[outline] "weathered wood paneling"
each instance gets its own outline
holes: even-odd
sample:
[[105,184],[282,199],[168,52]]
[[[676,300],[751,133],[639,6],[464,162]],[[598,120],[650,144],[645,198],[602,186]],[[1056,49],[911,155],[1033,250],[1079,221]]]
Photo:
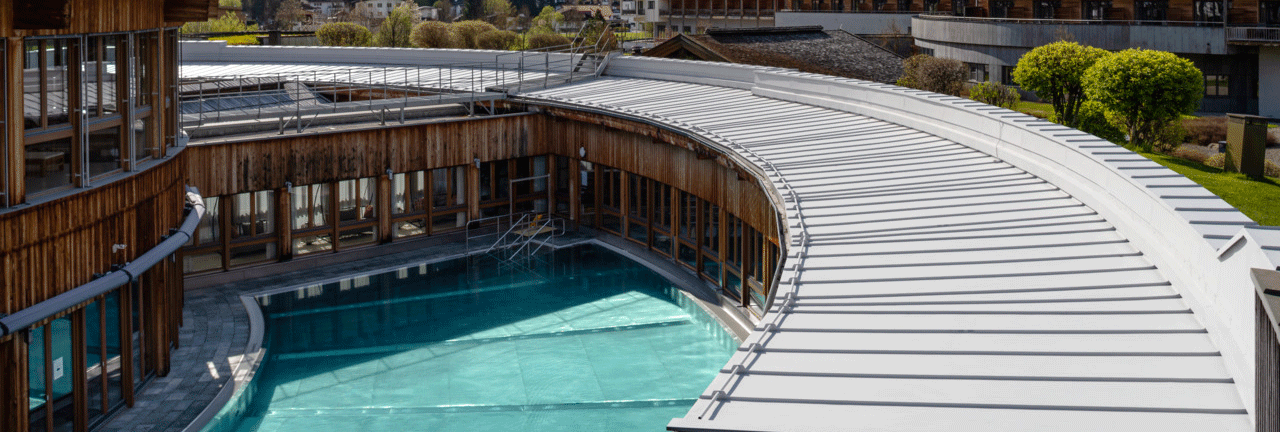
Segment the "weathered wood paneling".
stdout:
[[387,169],[403,172],[470,164],[478,157],[483,161],[500,160],[547,153],[546,146],[532,143],[529,138],[530,123],[540,121],[535,115],[516,115],[467,120],[369,129],[339,133],[286,136],[272,139],[190,146],[187,150],[190,161],[203,161],[189,164],[189,177],[205,196],[220,196],[282,187],[287,182],[298,185],[384,175]]
[[[14,2],[8,1],[0,3],[0,34],[10,36],[65,35],[127,31],[162,28],[170,24],[181,24],[177,21],[207,19],[210,1],[216,6],[216,0],[186,0],[188,12],[182,19],[172,19],[166,22],[165,13],[168,1],[164,0],[67,0],[67,27],[56,29],[22,30],[14,28],[14,22],[32,19],[21,15],[15,16]],[[202,19],[194,10],[202,7],[205,14]]]
[[[180,155],[145,171],[110,184],[28,208],[0,214],[0,226],[11,227],[0,239],[0,312],[11,313],[52,297],[89,281],[94,273],[108,272],[113,264],[123,264],[155,246],[168,229],[179,226],[183,213],[186,160]],[[112,253],[113,244],[128,245],[123,251]]]

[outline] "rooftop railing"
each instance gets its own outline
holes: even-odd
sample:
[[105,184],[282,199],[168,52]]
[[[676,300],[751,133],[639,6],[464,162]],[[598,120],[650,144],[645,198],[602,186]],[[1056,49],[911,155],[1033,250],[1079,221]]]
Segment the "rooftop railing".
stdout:
[[471,114],[485,102],[490,102],[488,112],[493,113],[493,101],[506,98],[506,94],[574,82],[599,76],[619,48],[611,32],[603,31],[592,40],[533,50],[507,52],[494,55],[493,61],[449,63],[417,66],[373,66],[339,69],[299,67],[299,71],[200,76],[183,80],[179,89],[182,125],[189,128],[240,121],[277,120],[279,134],[291,129],[302,132],[322,115],[348,113],[373,114],[385,124],[389,118],[404,122],[406,112],[412,108],[463,103]]

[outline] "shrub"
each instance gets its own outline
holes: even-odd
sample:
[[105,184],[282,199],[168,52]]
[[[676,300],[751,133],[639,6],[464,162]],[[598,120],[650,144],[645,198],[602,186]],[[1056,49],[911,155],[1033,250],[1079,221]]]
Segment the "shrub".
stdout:
[[1210,156],[1209,154],[1189,148],[1183,147],[1179,147],[1172,152],[1171,156],[1204,164]]
[[1102,58],[1085,73],[1084,84],[1088,98],[1099,102],[1117,124],[1125,128],[1130,143],[1148,149],[1162,139],[1162,130],[1183,115],[1193,112],[1198,106],[1203,93],[1203,75],[1190,61],[1167,52],[1137,49],[1128,49]]
[[453,40],[453,35],[448,24],[438,21],[425,21],[414,27],[411,33],[410,39],[414,46],[425,48],[451,48],[456,46]]
[[1202,117],[1182,120],[1182,125],[1186,130],[1189,143],[1206,146],[1226,140],[1227,132],[1227,123],[1225,117]]
[[964,84],[968,74],[966,66],[961,61],[946,59],[941,59],[926,55],[920,54],[904,60],[904,75],[898,80],[897,85],[929,91],[957,96],[961,95],[964,90]]
[[1156,137],[1152,142],[1153,148],[1156,152],[1167,154],[1171,153],[1182,145],[1185,141],[1187,133],[1179,121],[1173,121],[1163,127],[1159,128]]
[[1222,169],[1225,167],[1225,153],[1219,153],[1206,159],[1203,163],[1208,166],[1217,168]]
[[1060,123],[1072,127],[1078,127],[1077,114],[1086,97],[1082,80],[1086,71],[1099,60],[1111,54],[1102,49],[1080,45],[1074,42],[1060,41],[1038,47],[1025,54],[1018,62],[1013,72],[1013,78],[1023,89],[1034,92],[1039,97],[1050,102]]
[[237,36],[217,37],[209,38],[210,41],[217,40],[226,41],[228,45],[259,45],[259,41],[257,35],[241,35]]
[[368,46],[372,41],[373,37],[371,32],[365,27],[355,23],[347,22],[337,22],[322,25],[316,32],[320,44],[330,46]]
[[566,37],[559,34],[549,33],[532,34],[528,38],[528,45],[527,49],[534,50],[543,49],[560,46],[568,45],[571,41]]
[[1280,165],[1277,164],[1269,159],[1264,161],[1264,175],[1270,177],[1280,177]]
[[991,105],[1012,109],[1020,100],[1020,95],[1017,90],[999,83],[991,82],[985,82],[974,86],[969,89],[969,94],[971,99]]
[[510,49],[515,44],[519,37],[517,34],[511,31],[501,30],[499,31],[493,31],[480,34],[477,39],[477,48],[483,49],[500,50]]
[[472,20],[468,21],[463,21],[452,24],[452,32],[454,36],[454,41],[458,47],[470,49],[474,49],[478,47],[478,39],[481,34],[489,32],[497,31],[496,27],[484,21]]
[[1087,101],[1082,103],[1077,114],[1077,129],[1091,134],[1114,143],[1124,143],[1125,139],[1124,132],[1114,125],[1107,115],[1102,106],[1095,101]]
[[202,22],[189,22],[183,25],[180,29],[180,33],[186,34],[199,33],[219,33],[236,32],[257,31],[258,25],[248,25],[234,13],[230,12],[226,12],[221,17]]

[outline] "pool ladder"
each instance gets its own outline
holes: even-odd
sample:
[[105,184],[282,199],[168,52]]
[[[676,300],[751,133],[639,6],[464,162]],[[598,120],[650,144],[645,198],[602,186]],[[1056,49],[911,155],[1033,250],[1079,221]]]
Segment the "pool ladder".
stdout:
[[563,219],[548,217],[543,214],[524,214],[515,222],[488,248],[483,253],[488,254],[500,253],[503,261],[514,261],[519,258],[531,257],[552,239],[564,233],[565,225]]

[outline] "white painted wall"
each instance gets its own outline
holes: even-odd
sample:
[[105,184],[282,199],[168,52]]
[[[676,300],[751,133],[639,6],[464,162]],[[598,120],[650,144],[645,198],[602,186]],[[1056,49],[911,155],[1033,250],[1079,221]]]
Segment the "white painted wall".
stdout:
[[1280,118],[1280,47],[1260,47],[1258,61],[1259,73],[1258,89],[1259,115],[1276,118]]

